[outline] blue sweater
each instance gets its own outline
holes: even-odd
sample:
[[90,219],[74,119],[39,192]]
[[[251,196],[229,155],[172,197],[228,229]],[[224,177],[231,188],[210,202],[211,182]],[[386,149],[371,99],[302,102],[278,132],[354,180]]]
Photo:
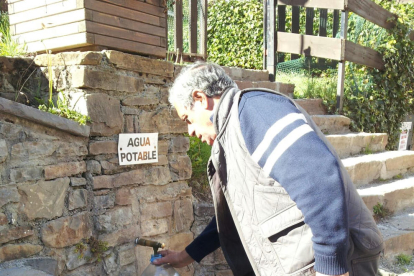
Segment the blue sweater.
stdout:
[[[345,274],[348,270],[346,260],[348,248],[348,235],[347,210],[343,185],[339,165],[336,159],[315,132],[309,127],[300,111],[284,97],[264,92],[250,92],[243,95],[239,104],[239,116],[243,138],[252,157],[264,170],[270,176],[281,184],[304,215],[305,221],[311,229],[313,234],[313,247],[315,254],[315,270],[323,274],[332,275]],[[217,243],[218,235],[214,218],[204,232],[192,243],[186,249],[190,256],[198,262],[204,257],[219,247]],[[207,238],[209,242],[203,241],[204,247],[200,242]]]

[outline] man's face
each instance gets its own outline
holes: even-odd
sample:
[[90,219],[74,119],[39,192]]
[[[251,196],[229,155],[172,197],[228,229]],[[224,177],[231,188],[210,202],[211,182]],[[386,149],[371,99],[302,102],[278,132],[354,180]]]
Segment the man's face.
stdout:
[[191,108],[187,108],[179,104],[173,104],[177,112],[179,117],[188,124],[188,132],[190,136],[198,137],[201,141],[206,143],[212,145],[217,135],[216,135],[213,124],[210,119],[213,113],[213,109],[214,103],[213,99],[206,97],[204,93],[199,92],[203,94],[199,97],[195,98],[195,102]]

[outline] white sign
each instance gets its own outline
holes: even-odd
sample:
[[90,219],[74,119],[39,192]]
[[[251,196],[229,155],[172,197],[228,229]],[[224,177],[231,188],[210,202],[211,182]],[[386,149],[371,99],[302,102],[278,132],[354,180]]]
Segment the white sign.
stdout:
[[406,150],[407,148],[408,143],[409,131],[411,130],[412,124],[411,122],[403,122],[401,129],[399,144],[398,149],[400,151]]
[[150,163],[154,163],[158,162],[158,133],[138,133],[133,134],[119,134],[118,150],[119,162],[120,165],[128,165]]

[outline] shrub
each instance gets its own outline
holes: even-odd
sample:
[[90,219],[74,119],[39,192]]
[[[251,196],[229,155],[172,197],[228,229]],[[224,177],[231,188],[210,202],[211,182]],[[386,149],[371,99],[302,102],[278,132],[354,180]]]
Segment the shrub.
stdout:
[[12,56],[10,57],[18,56],[22,56],[26,55],[26,44],[24,43],[20,44],[17,40],[13,39],[10,33],[10,30],[9,17],[7,12],[0,12],[0,32],[1,36],[0,43],[0,56]]

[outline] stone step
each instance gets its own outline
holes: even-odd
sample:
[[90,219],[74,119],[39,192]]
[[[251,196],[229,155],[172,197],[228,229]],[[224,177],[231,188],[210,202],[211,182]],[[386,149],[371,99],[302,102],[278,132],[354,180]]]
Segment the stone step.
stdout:
[[382,204],[389,212],[394,213],[398,212],[407,208],[414,207],[414,176],[410,176],[410,177],[403,179],[384,184],[378,184],[372,187],[358,189],[358,192],[362,198],[369,210],[373,211],[374,206],[378,204]]
[[346,134],[342,134],[328,135],[326,137],[329,142],[333,145],[340,158],[344,158],[360,154],[369,154],[384,151],[387,143],[388,135],[385,133],[350,133]]
[[232,67],[222,66],[222,67],[225,71],[233,80],[238,81],[256,81],[254,82],[263,81],[269,81],[269,74],[267,70],[258,70],[244,69],[236,67]]
[[414,209],[412,208],[404,212],[390,217],[382,220],[378,225],[378,229],[379,228],[383,236],[385,244],[384,256],[387,258],[392,258],[399,254],[411,254],[414,247]]
[[300,105],[303,109],[305,109],[308,114],[311,115],[326,115],[327,113],[326,107],[323,104],[323,103],[322,99],[295,99],[295,102]]
[[397,175],[414,172],[414,151],[388,151],[386,152],[378,153],[342,159],[342,161],[350,176],[355,185],[359,186],[370,183],[378,179],[390,179]]
[[265,88],[277,91],[288,96],[292,98],[293,96],[294,88],[294,84],[290,84],[278,82],[260,81],[253,81],[239,80],[235,80],[236,84],[238,85],[239,89],[256,88]]
[[340,115],[312,115],[311,117],[315,123],[325,135],[332,134],[342,134],[349,133],[350,131],[349,127],[351,122],[351,120],[347,117]]

